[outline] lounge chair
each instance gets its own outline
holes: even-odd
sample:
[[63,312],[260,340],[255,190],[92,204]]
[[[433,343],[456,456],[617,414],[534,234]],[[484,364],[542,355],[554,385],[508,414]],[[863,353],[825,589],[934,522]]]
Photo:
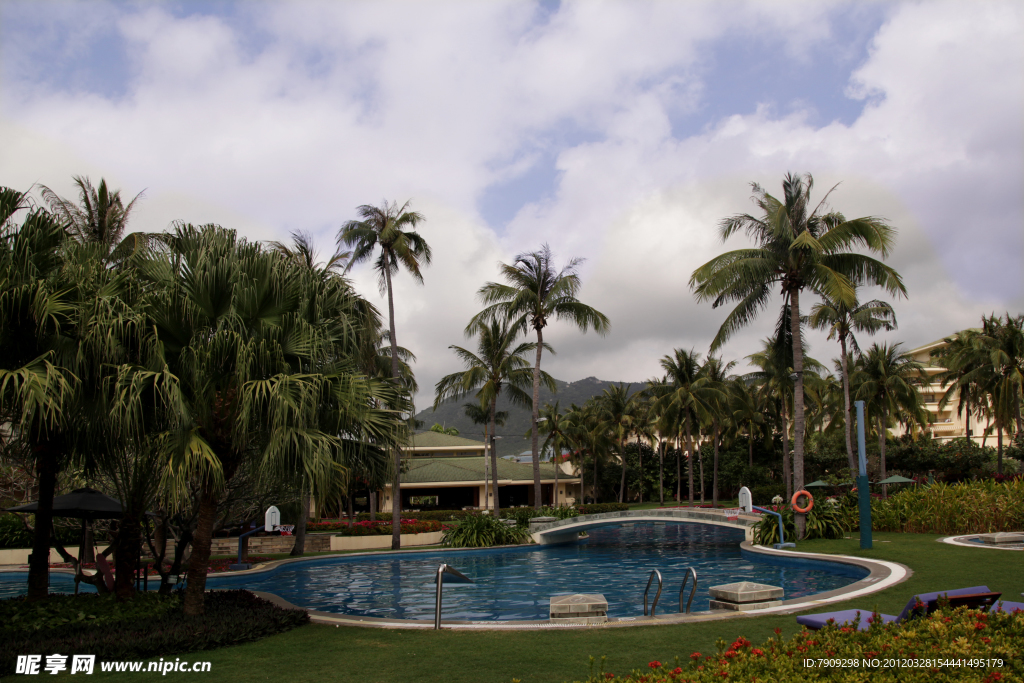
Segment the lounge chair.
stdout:
[[[879,618],[885,623],[901,622],[914,616],[917,603],[923,603],[928,613],[937,609],[939,596],[944,596],[948,598],[962,597],[961,604],[969,604],[974,606],[991,605],[1002,595],[998,593],[991,593],[987,586],[975,586],[975,587],[915,595],[911,598],[898,616],[879,614]],[[859,630],[869,630],[873,611],[853,609],[827,613],[798,616],[797,623],[813,630],[821,629],[831,620],[837,624],[851,624]]]
[[1002,611],[1012,613],[1018,610],[1024,611],[1024,602],[998,601],[990,609],[990,611]]

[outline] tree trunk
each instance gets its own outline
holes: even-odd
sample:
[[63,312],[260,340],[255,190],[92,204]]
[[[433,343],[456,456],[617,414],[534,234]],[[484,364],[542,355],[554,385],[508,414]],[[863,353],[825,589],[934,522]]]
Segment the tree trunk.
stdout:
[[997,418],[996,422],[997,438],[997,474],[1002,474],[1003,470],[1003,440],[1002,427],[1000,422]]
[[785,398],[783,395],[782,400],[781,416],[782,418],[782,437],[783,459],[783,476],[785,481],[786,495],[786,499],[790,500],[794,492],[793,489],[790,463],[788,433],[788,418]]
[[35,515],[35,524],[32,551],[29,560],[28,586],[26,599],[30,602],[44,599],[48,596],[49,574],[49,561],[50,541],[52,532],[53,506],[58,471],[57,444],[50,441],[43,441],[37,445],[36,463],[38,487],[38,506]]
[[[800,323],[799,288],[795,288],[790,292],[791,302],[791,327],[793,339],[793,352],[794,370],[796,377],[794,392],[794,430],[793,485],[795,490],[802,490],[804,485],[804,440],[805,418],[804,395],[802,335]],[[797,538],[801,539],[805,537],[806,514],[795,513],[795,521]]]
[[293,556],[300,556],[304,554],[305,550],[305,542],[307,522],[309,516],[310,504],[310,493],[306,491],[305,482],[305,478],[303,478],[303,483],[300,494],[300,509],[299,518],[295,526],[294,535],[295,539],[290,555]]
[[135,595],[134,574],[139,564],[141,547],[141,534],[142,530],[140,522],[131,511],[127,511],[119,521],[117,535],[115,541],[115,587],[114,591],[120,601],[130,600]]
[[619,504],[626,502],[626,470],[627,468],[623,442],[620,437],[618,445],[619,447],[619,453],[622,465],[621,479],[620,483],[619,500]]
[[[392,500],[392,540],[391,549],[398,550],[401,546],[401,532],[400,528],[401,512],[401,464],[402,448],[396,444],[394,456],[394,469],[391,494]],[[399,379],[399,366],[397,354],[397,344],[392,284],[390,270],[388,266],[390,262],[390,254],[386,249],[383,254],[384,270],[388,299],[390,344],[391,350],[391,365],[392,377],[397,383]]]
[[712,508],[718,509],[718,475],[719,453],[719,427],[717,421],[714,426],[714,445],[713,468],[712,495]]
[[372,522],[376,521],[376,492],[371,485],[368,494],[369,516],[369,520]]
[[639,438],[637,442],[639,475],[639,484],[638,503],[641,504],[643,503],[642,497],[643,493],[643,478],[644,480],[642,462],[642,451]]
[[679,434],[676,439],[677,448],[676,449],[677,454],[676,461],[677,468],[676,475],[677,481],[676,500],[677,504],[681,504],[682,500],[681,490],[682,492],[681,460],[681,456],[683,449],[682,434]]
[[753,436],[754,425],[752,420],[749,421],[748,442],[748,467],[753,467],[753,454],[754,434]]
[[660,506],[664,507],[664,484],[663,486],[664,478],[664,442],[659,443],[659,502]]
[[685,425],[687,443],[688,463],[689,463],[688,470],[689,483],[688,502],[691,508],[694,502],[694,483],[693,479],[694,473],[694,466],[693,441],[689,419],[687,417]]
[[594,459],[593,482],[593,489],[592,493],[595,503],[599,502],[598,501],[598,458],[596,449],[592,451]]
[[540,478],[538,430],[540,401],[540,372],[543,342],[542,328],[536,328],[537,334],[537,344],[535,365],[533,369],[533,385],[531,431],[531,446],[534,483],[535,509],[540,509],[542,499]]
[[218,503],[212,482],[207,481],[202,485],[197,522],[192,541],[192,552],[188,563],[186,588],[184,594],[184,613],[189,616],[198,616],[204,614],[204,598],[209,560],[211,553],[211,544]]
[[496,422],[496,396],[492,399],[491,406],[491,428],[489,437],[490,441],[491,472],[493,479],[492,491],[494,500],[493,505],[493,513],[496,518],[500,518],[500,507],[498,475],[496,449],[495,446]]
[[701,505],[705,504],[705,479],[703,467],[703,455],[701,446],[699,442],[696,451],[698,463],[700,480],[700,501]]
[[552,447],[554,451],[552,458],[554,466],[553,507],[557,509],[559,506],[559,483],[558,483],[561,460],[561,447],[557,438],[553,440]]
[[[879,462],[880,468],[880,480],[887,478],[885,456],[886,436],[885,417],[881,410],[879,416],[876,418],[878,426],[878,432],[879,450],[880,458]],[[882,489],[883,498],[887,498],[887,485],[883,484]]]
[[490,437],[489,427],[490,427],[489,419],[484,425],[485,432],[484,434],[486,447],[484,461],[484,487],[483,500],[480,507],[484,510],[490,510],[491,484],[490,451],[493,450],[493,441]]
[[858,474],[858,466],[853,447],[853,422],[851,410],[851,401],[846,339],[846,334],[840,334],[841,352],[841,371],[844,396],[844,403],[845,413],[844,426],[846,446],[851,477],[851,481],[855,481]]
[[347,497],[347,511],[349,522],[350,528],[354,523],[354,492],[350,491],[349,495]]

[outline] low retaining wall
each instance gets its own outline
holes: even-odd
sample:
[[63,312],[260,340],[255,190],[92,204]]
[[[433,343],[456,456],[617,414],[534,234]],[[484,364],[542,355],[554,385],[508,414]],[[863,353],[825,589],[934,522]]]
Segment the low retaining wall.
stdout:
[[[295,536],[250,536],[248,540],[248,551],[250,555],[277,554],[290,552],[294,546]],[[211,544],[211,555],[233,555],[238,553],[238,537],[214,538]],[[331,545],[331,536],[327,534],[307,534],[305,538],[305,552],[324,552],[332,550]]]
[[[378,535],[376,536],[330,536],[330,551],[351,550],[360,550],[390,548],[392,536],[388,535]],[[443,531],[414,534],[400,534],[402,548],[416,546],[433,545],[441,543]]]
[[[0,565],[23,565],[28,563],[28,557],[32,550],[30,549],[4,549],[0,551]],[[51,556],[56,555],[56,551],[51,551]]]

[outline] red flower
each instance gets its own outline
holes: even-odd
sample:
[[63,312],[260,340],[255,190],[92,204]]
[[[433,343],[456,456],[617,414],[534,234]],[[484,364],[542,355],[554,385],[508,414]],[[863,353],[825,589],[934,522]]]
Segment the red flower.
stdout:
[[691,660],[696,660],[700,659],[701,655],[701,653],[699,652],[695,652],[690,655]]
[[777,635],[781,633],[781,628],[777,627],[774,629],[774,633]]
[[683,670],[682,671],[681,667],[676,667],[671,673],[675,675],[681,674]]
[[759,649],[760,648],[756,648],[752,650],[752,654],[755,656],[760,656],[764,654],[763,650]]
[[654,668],[660,668],[663,664],[659,661],[653,661],[649,663],[649,667],[653,669]]
[[612,679],[614,678],[614,674],[610,672],[605,674],[606,679]]
[[991,643],[991,639],[987,637],[982,637],[981,640],[986,644],[987,644]]

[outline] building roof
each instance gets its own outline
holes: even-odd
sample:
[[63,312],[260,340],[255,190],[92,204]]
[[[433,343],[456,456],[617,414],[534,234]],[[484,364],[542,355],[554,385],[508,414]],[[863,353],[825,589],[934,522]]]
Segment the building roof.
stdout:
[[[484,481],[484,457],[469,458],[465,457],[449,458],[422,458],[414,457],[406,460],[407,470],[401,474],[401,484],[418,484],[434,482]],[[533,482],[532,464],[522,464],[498,458],[497,465],[498,479],[502,481]],[[553,464],[541,463],[540,468],[541,480],[554,480],[555,473]],[[559,479],[567,482],[579,479],[560,472]]]
[[435,448],[445,448],[449,449],[456,448],[473,448],[482,450],[486,445],[483,441],[478,441],[458,436],[429,431],[415,433],[405,450],[417,450]]

